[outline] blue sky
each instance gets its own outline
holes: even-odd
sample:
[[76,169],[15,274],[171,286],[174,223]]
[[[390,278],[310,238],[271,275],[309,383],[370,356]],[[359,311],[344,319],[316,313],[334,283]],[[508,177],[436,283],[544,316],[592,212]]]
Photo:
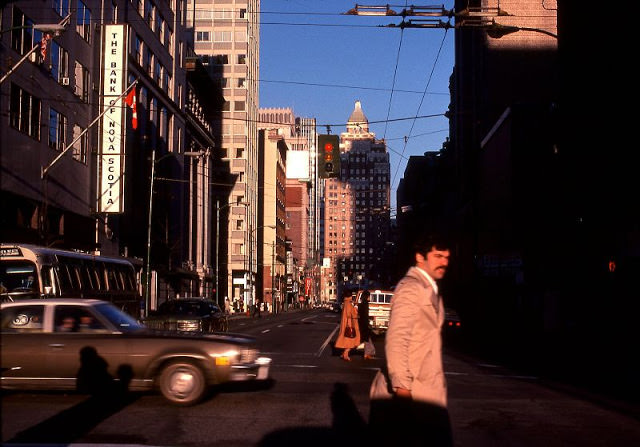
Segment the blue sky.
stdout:
[[[355,6],[356,2],[341,0],[261,0],[260,107],[291,107],[296,116],[317,118],[319,125],[330,124],[333,135],[342,132],[357,100],[361,100],[363,110],[376,137],[386,139],[391,159],[392,204],[395,208],[395,192],[409,156],[439,150],[448,135],[448,120],[443,116],[413,119],[417,116],[445,114],[449,104],[449,81],[454,61],[454,30],[418,28],[390,28],[377,25],[400,24],[400,17],[373,17],[340,15]],[[406,6],[403,1],[390,5],[398,13]],[[452,1],[443,3],[446,9],[454,8]],[[385,5],[381,3],[369,2],[370,5]]]

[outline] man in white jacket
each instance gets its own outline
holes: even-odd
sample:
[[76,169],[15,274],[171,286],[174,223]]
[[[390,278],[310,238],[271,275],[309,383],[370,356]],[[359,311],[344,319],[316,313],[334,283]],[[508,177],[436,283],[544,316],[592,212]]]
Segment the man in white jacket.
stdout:
[[[447,390],[442,361],[442,345],[441,330],[445,314],[443,302],[438,293],[437,281],[443,278],[448,266],[450,253],[449,246],[437,236],[430,235],[421,238],[414,245],[414,264],[396,286],[392,300],[389,324],[385,341],[386,364],[393,398],[383,401],[372,401],[372,426],[379,423],[378,417],[387,419],[384,425],[398,427],[384,437],[391,436],[395,445],[452,445],[447,406]],[[384,411],[385,415],[373,414],[374,406]],[[392,426],[388,417],[394,420]]]

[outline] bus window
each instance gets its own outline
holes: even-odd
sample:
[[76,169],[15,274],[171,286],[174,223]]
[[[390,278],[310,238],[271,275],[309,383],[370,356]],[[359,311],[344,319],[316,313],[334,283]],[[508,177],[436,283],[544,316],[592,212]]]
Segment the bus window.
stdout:
[[101,262],[95,262],[93,265],[93,274],[96,279],[96,290],[107,290],[105,280],[104,267]]
[[108,290],[113,291],[119,290],[119,288],[117,278],[117,273],[113,267],[114,266],[105,266],[107,277]]
[[60,292],[62,296],[69,294],[73,290],[71,279],[66,265],[60,263],[55,269],[60,287]]
[[41,268],[42,290],[43,294],[48,296],[50,295],[54,295],[55,291],[53,285],[53,274],[51,266],[44,266]]
[[95,290],[94,282],[89,270],[88,266],[83,264],[80,268],[80,271],[83,289],[87,292],[91,292],[91,291]]

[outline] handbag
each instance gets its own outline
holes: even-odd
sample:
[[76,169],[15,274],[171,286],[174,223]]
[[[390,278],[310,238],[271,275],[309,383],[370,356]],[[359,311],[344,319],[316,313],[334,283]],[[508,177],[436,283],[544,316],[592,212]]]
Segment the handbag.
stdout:
[[353,326],[349,325],[347,325],[344,330],[344,336],[347,338],[355,338],[356,334],[355,328]]
[[386,374],[382,370],[378,370],[373,380],[371,385],[369,394],[371,400],[381,400],[392,399],[394,396],[393,391],[392,393]]

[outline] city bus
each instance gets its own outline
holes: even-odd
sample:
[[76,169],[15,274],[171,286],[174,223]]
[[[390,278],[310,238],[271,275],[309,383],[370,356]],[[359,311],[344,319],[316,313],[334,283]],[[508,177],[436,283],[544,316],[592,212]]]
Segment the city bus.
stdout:
[[369,317],[372,330],[379,332],[386,330],[388,328],[391,303],[393,292],[386,290],[369,290],[370,295],[369,304]]
[[129,260],[122,258],[102,256],[25,244],[0,243],[0,297],[3,302],[34,298],[96,298],[110,302],[137,318],[140,314],[141,298],[139,283],[134,266]]

